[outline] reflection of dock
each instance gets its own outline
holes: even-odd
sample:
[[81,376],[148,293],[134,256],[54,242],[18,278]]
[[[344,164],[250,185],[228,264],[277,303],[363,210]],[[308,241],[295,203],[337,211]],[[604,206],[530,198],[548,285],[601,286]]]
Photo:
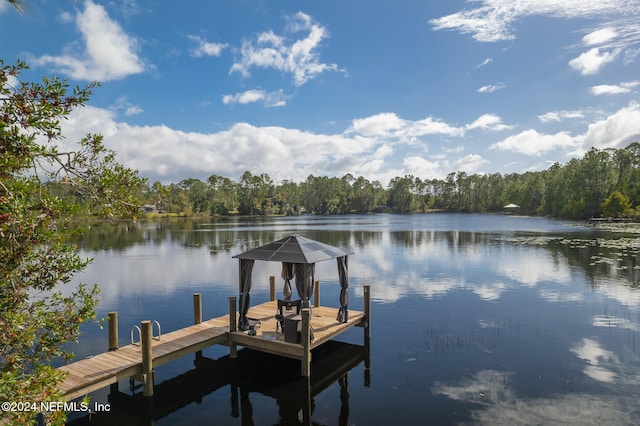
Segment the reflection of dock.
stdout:
[[200,356],[194,360],[195,368],[157,385],[151,405],[141,393],[131,395],[112,389],[109,395],[110,413],[100,413],[73,421],[71,425],[90,424],[95,425],[112,424],[122,421],[139,424],[151,424],[172,414],[193,403],[201,404],[206,396],[228,386],[232,418],[242,418],[242,424],[253,424],[250,394],[257,393],[273,398],[278,406],[282,424],[310,424],[314,406],[313,398],[337,381],[340,387],[341,412],[348,416],[348,372],[364,361],[364,385],[368,386],[369,376],[368,345],[360,346],[335,341],[331,341],[314,350],[313,375],[309,378],[300,376],[297,361],[252,350],[240,350],[236,359],[226,356],[216,360]]
[[230,346],[230,357],[234,359],[238,355],[237,345],[267,353],[300,360],[300,372],[302,376],[309,376],[312,351],[319,348],[338,335],[355,326],[364,327],[366,341],[368,341],[370,308],[369,287],[365,286],[365,312],[349,310],[349,322],[341,323],[336,320],[338,308],[315,306],[312,310],[302,309],[301,343],[285,343],[283,333],[276,333],[276,301],[271,301],[250,308],[248,314],[250,318],[261,321],[256,335],[250,335],[248,331],[238,331],[236,325],[237,316],[235,298],[229,298],[230,314],[202,322],[199,295],[194,295],[194,325],[162,335],[158,327],[158,336],[152,338],[153,326],[150,321],[142,321],[139,342],[118,349],[117,341],[117,319],[110,323],[110,351],[87,358],[59,368],[68,374],[60,386],[65,399],[71,400],[125,379],[137,379],[143,382],[145,396],[153,396],[153,368],[195,352],[200,359],[200,351],[216,343]]

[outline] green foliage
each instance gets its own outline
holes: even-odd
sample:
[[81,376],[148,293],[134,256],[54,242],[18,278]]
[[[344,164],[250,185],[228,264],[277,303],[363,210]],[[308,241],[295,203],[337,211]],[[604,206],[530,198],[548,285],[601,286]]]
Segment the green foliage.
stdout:
[[[56,384],[64,377],[51,366],[52,359],[73,357],[65,345],[78,339],[81,323],[95,319],[98,286],[66,288],[73,276],[87,266],[91,260],[81,258],[69,242],[75,232],[68,220],[75,207],[75,201],[80,200],[94,213],[104,217],[136,215],[138,203],[129,191],[143,183],[136,172],[115,163],[115,154],[104,148],[100,135],[88,135],[80,141],[77,150],[60,150],[56,143],[62,138],[59,122],[88,100],[95,83],[84,88],[76,87],[70,90],[66,82],[55,78],[43,78],[41,83],[20,82],[19,77],[26,64],[6,65],[0,59],[0,400],[26,402],[61,401]],[[24,424],[34,421],[32,412],[2,412],[10,422]],[[45,418],[52,423],[64,423],[64,413],[45,413]],[[56,192],[75,196],[59,198]]]
[[602,204],[603,215],[607,217],[625,217],[631,214],[632,211],[629,197],[623,194],[618,191],[614,191]]

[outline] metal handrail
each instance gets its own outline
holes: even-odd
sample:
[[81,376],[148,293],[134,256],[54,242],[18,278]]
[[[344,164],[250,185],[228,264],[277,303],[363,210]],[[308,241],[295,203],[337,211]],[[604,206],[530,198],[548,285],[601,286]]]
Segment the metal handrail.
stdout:
[[[161,329],[160,324],[157,320],[153,320],[152,327],[152,338],[157,339],[155,340],[160,340],[161,336]],[[153,334],[153,324],[157,325],[158,333],[158,335],[154,337]]]
[[[131,344],[133,345],[140,346],[141,342],[141,330],[139,326],[135,325],[133,326],[132,327],[130,332],[131,340]],[[137,328],[139,338],[138,342],[135,342],[134,337],[134,330],[136,330]]]

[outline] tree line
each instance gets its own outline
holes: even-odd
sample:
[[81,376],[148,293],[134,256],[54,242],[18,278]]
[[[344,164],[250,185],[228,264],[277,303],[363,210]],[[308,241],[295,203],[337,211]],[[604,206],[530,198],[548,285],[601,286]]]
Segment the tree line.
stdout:
[[[469,174],[459,171],[450,173],[443,179],[425,179],[411,175],[393,178],[385,189],[378,181],[348,174],[341,177],[309,176],[303,183],[285,180],[277,184],[266,174],[255,175],[247,170],[237,181],[214,174],[204,181],[192,178],[165,185],[156,181],[150,185],[146,183],[135,189],[137,198],[148,210],[186,215],[197,214],[226,215],[232,214],[255,215],[339,214],[381,212],[407,213],[432,211],[461,212],[502,212],[506,204],[515,203],[521,213],[576,219],[595,217],[640,217],[640,142],[634,142],[622,149],[591,149],[581,158],[572,160],[565,164],[556,163],[542,171],[506,174]],[[77,196],[67,192],[63,183],[49,184],[61,196]]]

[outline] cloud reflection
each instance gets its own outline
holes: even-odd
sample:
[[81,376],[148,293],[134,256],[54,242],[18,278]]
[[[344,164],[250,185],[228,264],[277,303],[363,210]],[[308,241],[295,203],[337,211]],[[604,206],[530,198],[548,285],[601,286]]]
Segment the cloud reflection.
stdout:
[[588,394],[560,394],[550,398],[533,398],[527,399],[519,398],[511,384],[511,380],[515,377],[515,373],[495,370],[481,370],[472,377],[465,378],[457,386],[437,382],[431,389],[434,395],[443,395],[453,400],[479,407],[471,411],[469,424],[506,425],[556,424],[569,425],[625,425],[636,424],[637,418],[634,413],[637,409],[636,396],[631,394],[599,396]]
[[629,350],[624,353],[624,360],[613,352],[603,348],[600,343],[595,340],[587,338],[583,338],[580,342],[574,345],[570,350],[573,353],[580,359],[585,361],[587,365],[583,369],[584,374],[591,378],[600,382],[619,385],[636,385],[640,384],[640,372],[637,367],[640,362],[640,358],[636,352]]

